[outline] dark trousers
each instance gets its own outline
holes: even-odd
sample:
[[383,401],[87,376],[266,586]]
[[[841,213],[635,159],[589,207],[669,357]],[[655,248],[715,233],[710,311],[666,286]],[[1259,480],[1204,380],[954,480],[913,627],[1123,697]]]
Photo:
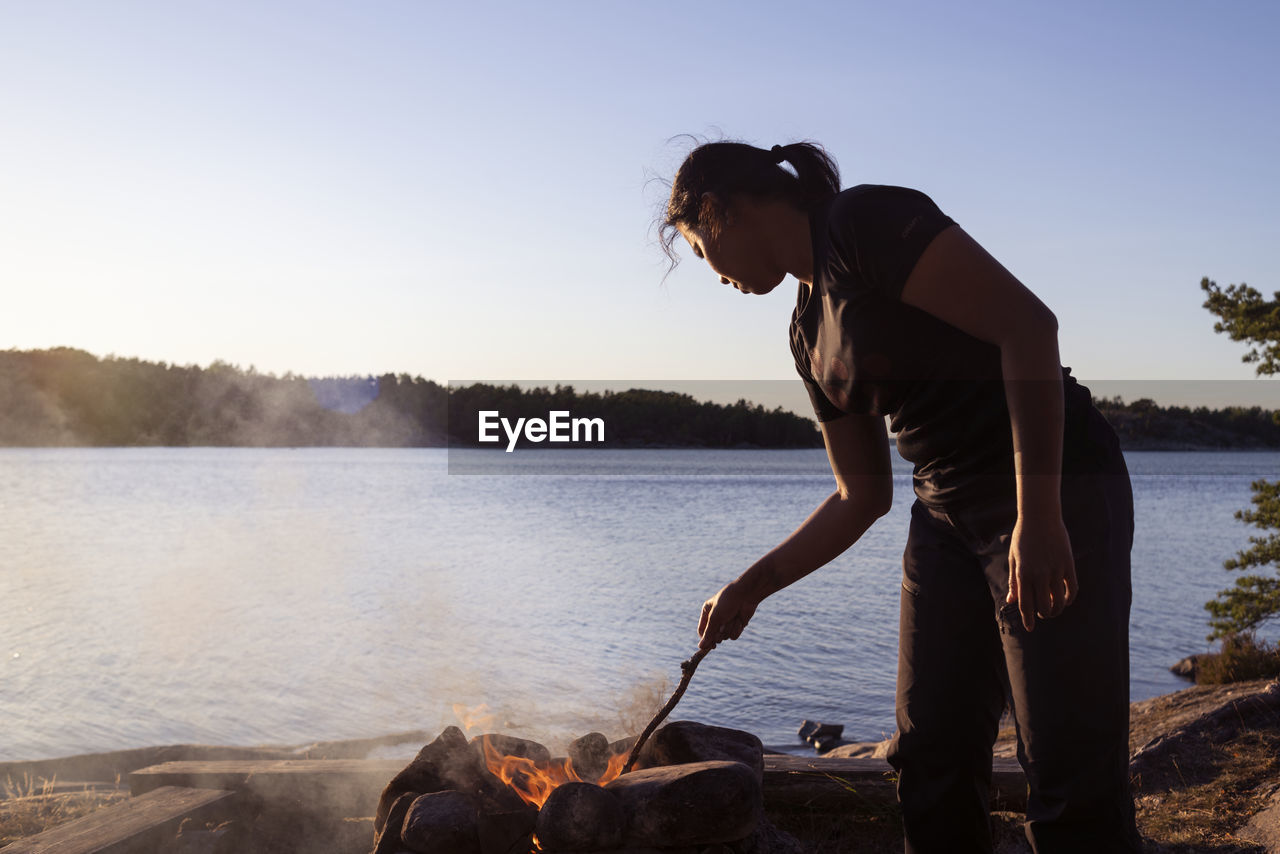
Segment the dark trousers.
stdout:
[[1079,586],[1078,597],[1059,617],[1036,621],[1033,631],[1025,631],[1015,605],[1007,605],[1009,540],[1017,514],[1013,500],[946,512],[915,502],[904,556],[896,707],[897,729],[888,759],[898,771],[906,854],[992,852],[989,820],[992,749],[1005,702],[1010,702],[1018,735],[1018,757],[1029,781],[1026,833],[1036,854],[1140,852],[1128,775],[1128,629],[1133,511],[1131,484],[1118,445],[1111,438],[1103,459],[1089,474],[1064,473],[1061,492],[1064,522],[1069,532]]

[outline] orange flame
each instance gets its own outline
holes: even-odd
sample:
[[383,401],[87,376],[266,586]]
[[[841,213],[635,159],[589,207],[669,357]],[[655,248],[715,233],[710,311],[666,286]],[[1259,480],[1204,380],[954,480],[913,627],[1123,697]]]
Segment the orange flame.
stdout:
[[620,776],[623,768],[629,756],[629,751],[624,750],[623,752],[615,754],[609,757],[606,769],[597,783],[602,786]]
[[454,703],[452,709],[462,726],[463,730],[468,733],[475,727],[489,727],[497,716],[491,713],[487,703],[482,703],[477,706],[469,708],[460,703]]
[[[539,763],[527,758],[503,754],[498,751],[488,736],[483,736],[482,741],[485,763],[489,771],[515,792],[526,802],[540,809],[555,788],[567,782],[584,782],[575,770],[571,759],[566,758]],[[610,756],[605,772],[596,783],[602,786],[619,776],[627,758],[626,752]]]

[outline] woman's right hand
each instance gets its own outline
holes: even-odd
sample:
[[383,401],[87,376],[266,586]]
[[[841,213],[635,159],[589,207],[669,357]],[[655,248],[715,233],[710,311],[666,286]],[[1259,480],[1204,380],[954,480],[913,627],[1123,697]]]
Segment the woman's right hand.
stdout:
[[702,606],[698,627],[700,637],[699,649],[712,649],[722,640],[737,639],[745,628],[759,604],[759,600],[748,591],[740,578],[726,585]]

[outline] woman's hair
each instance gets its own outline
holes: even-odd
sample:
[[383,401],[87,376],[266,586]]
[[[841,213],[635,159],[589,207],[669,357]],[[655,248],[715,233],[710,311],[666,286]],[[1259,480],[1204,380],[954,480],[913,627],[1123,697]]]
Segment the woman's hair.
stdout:
[[[679,260],[673,248],[680,224],[711,236],[723,225],[727,207],[736,196],[748,196],[763,199],[782,199],[803,210],[839,192],[840,186],[838,167],[832,158],[816,143],[800,142],[764,149],[738,142],[722,141],[702,144],[689,153],[673,179],[669,198],[658,229],[661,246],[674,268]],[[792,165],[795,174],[782,167],[783,161]]]

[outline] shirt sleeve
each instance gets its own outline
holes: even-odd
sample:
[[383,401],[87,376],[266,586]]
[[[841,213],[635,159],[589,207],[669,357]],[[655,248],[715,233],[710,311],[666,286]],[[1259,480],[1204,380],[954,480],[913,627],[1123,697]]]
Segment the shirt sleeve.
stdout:
[[848,414],[833,403],[815,380],[797,352],[794,340],[792,347],[797,372],[804,384],[812,405],[817,421],[822,422],[834,420]]
[[838,201],[830,220],[832,244],[848,269],[869,286],[895,299],[900,299],[905,282],[925,249],[940,232],[955,223],[924,193],[908,188],[880,185],[865,185]]

